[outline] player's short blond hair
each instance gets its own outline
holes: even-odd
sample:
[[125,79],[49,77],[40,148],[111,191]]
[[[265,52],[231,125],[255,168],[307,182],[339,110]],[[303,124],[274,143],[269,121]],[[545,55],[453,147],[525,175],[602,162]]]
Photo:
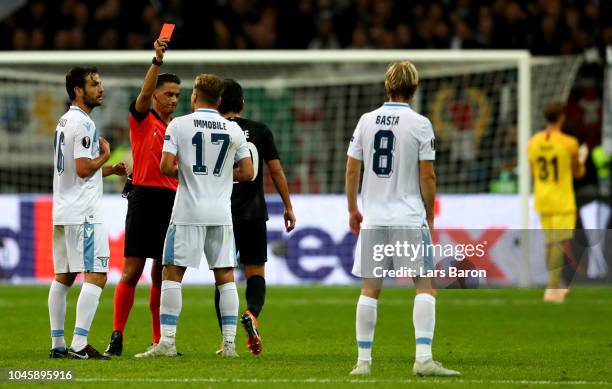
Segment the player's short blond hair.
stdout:
[[386,71],[385,80],[385,90],[388,97],[392,99],[395,98],[401,98],[409,101],[413,96],[419,84],[419,76],[416,67],[409,60],[402,61],[390,64]]
[[200,101],[211,104],[215,104],[220,99],[224,89],[224,81],[216,75],[212,74],[200,74],[195,78],[194,85],[194,89],[197,95],[197,99]]

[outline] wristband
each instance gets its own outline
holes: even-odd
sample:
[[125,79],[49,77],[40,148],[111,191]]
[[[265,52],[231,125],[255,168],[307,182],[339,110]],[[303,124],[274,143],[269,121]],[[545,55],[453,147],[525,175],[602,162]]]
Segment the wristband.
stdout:
[[153,57],[152,60],[152,64],[157,66],[161,66],[163,63],[163,61],[158,61],[156,57]]

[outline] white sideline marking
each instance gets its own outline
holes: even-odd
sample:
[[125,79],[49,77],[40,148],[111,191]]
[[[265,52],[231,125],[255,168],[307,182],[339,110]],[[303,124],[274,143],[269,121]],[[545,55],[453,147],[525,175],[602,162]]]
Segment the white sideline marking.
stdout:
[[[438,304],[442,305],[465,306],[471,305],[476,306],[480,305],[484,306],[507,305],[540,305],[545,306],[540,296],[532,298],[481,298],[483,299],[470,298],[460,299],[440,297]],[[322,300],[298,298],[294,299],[280,297],[282,298],[274,297],[266,304],[282,307],[282,306],[307,305],[347,305],[354,306],[358,298],[334,298]],[[8,300],[0,299],[0,307],[46,306],[46,300]],[[382,297],[380,305],[403,305],[412,304],[413,298],[409,297],[405,299],[391,298],[386,298]],[[206,306],[211,305],[212,300],[189,298],[183,299],[183,304],[193,306]],[[580,301],[581,305],[610,305],[610,299],[589,299]],[[136,299],[134,303],[134,307],[148,307],[149,303],[148,299]],[[112,305],[112,299],[101,303],[101,305]],[[570,305],[574,302],[569,301],[565,304]]]
[[[510,298],[506,299],[500,298],[487,298],[477,299],[473,298],[457,299],[448,299],[443,296],[439,298],[437,304],[442,305],[452,305],[456,306],[475,305],[534,305],[551,306],[543,303],[541,296],[530,298]],[[298,299],[271,298],[269,304],[278,306],[291,305],[355,305],[357,298],[345,299],[341,299],[335,298],[320,300],[297,298]],[[381,297],[379,304],[384,305],[403,305],[412,304],[414,297],[409,297],[405,299],[391,298],[387,299]],[[591,299],[579,301],[581,305],[610,305],[610,299]],[[572,305],[571,300],[565,304]],[[142,304],[148,306],[148,302]]]
[[451,378],[443,379],[438,378],[408,379],[348,379],[332,378],[328,379],[318,378],[286,379],[264,378],[216,378],[195,377],[191,378],[76,378],[75,380],[79,382],[130,382],[153,383],[188,383],[192,382],[211,383],[254,383],[295,384],[339,384],[344,383],[367,384],[380,384],[384,383],[395,384],[411,384],[422,383],[426,384],[430,383],[443,384],[458,384],[515,385],[592,385],[607,386],[612,385],[609,381],[562,381],[540,380],[496,380],[474,379],[455,379]]

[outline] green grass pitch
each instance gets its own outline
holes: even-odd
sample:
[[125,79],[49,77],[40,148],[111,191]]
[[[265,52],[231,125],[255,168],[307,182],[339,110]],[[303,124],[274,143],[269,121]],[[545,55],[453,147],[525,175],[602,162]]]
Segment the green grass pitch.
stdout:
[[[460,379],[418,378],[411,375],[414,347],[412,320],[413,289],[395,287],[385,289],[380,301],[373,353],[373,371],[370,377],[359,379],[347,376],[356,359],[354,331],[355,306],[359,291],[357,287],[269,287],[266,305],[260,319],[265,351],[259,358],[250,355],[244,345],[245,333],[239,326],[237,340],[240,359],[222,360],[214,354],[220,342],[213,304],[213,289],[209,287],[184,287],[183,306],[177,334],[177,349],[185,355],[180,357],[138,361],[132,355],[144,350],[150,341],[150,323],[147,287],[139,287],[134,307],[126,329],[124,355],[109,361],[49,360],[47,354],[50,347],[46,286],[20,286],[0,285],[1,330],[0,345],[0,368],[73,368],[79,387],[238,387],[396,387],[554,387],[558,386],[601,387],[612,385],[612,288],[574,288],[563,305],[546,305],[541,302],[542,291],[534,289],[462,290],[445,290],[438,292],[436,330],[433,347],[434,357],[446,365],[463,373]],[[112,288],[104,291],[89,337],[90,343],[101,351],[106,347],[112,328]],[[76,301],[80,288],[74,287],[69,296],[66,325],[67,341],[71,339]],[[239,290],[242,307],[244,290]]]

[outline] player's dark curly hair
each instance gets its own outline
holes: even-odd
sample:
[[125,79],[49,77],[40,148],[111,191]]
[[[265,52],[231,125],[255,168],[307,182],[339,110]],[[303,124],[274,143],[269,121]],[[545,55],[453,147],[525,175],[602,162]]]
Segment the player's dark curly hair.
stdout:
[[225,86],[224,91],[222,95],[221,103],[218,110],[221,114],[225,114],[229,112],[233,112],[238,113],[242,111],[244,103],[243,98],[243,91],[241,85],[233,79],[224,79]]
[[169,73],[163,73],[158,75],[156,84],[156,88],[158,88],[162,86],[166,83],[175,83],[179,85],[180,85],[181,81],[179,77],[175,74]]
[[91,74],[99,74],[99,70],[95,67],[72,67],[66,75],[66,89],[69,97],[72,102],[76,98],[76,94],[73,88],[77,87],[84,88],[85,86],[87,76]]

